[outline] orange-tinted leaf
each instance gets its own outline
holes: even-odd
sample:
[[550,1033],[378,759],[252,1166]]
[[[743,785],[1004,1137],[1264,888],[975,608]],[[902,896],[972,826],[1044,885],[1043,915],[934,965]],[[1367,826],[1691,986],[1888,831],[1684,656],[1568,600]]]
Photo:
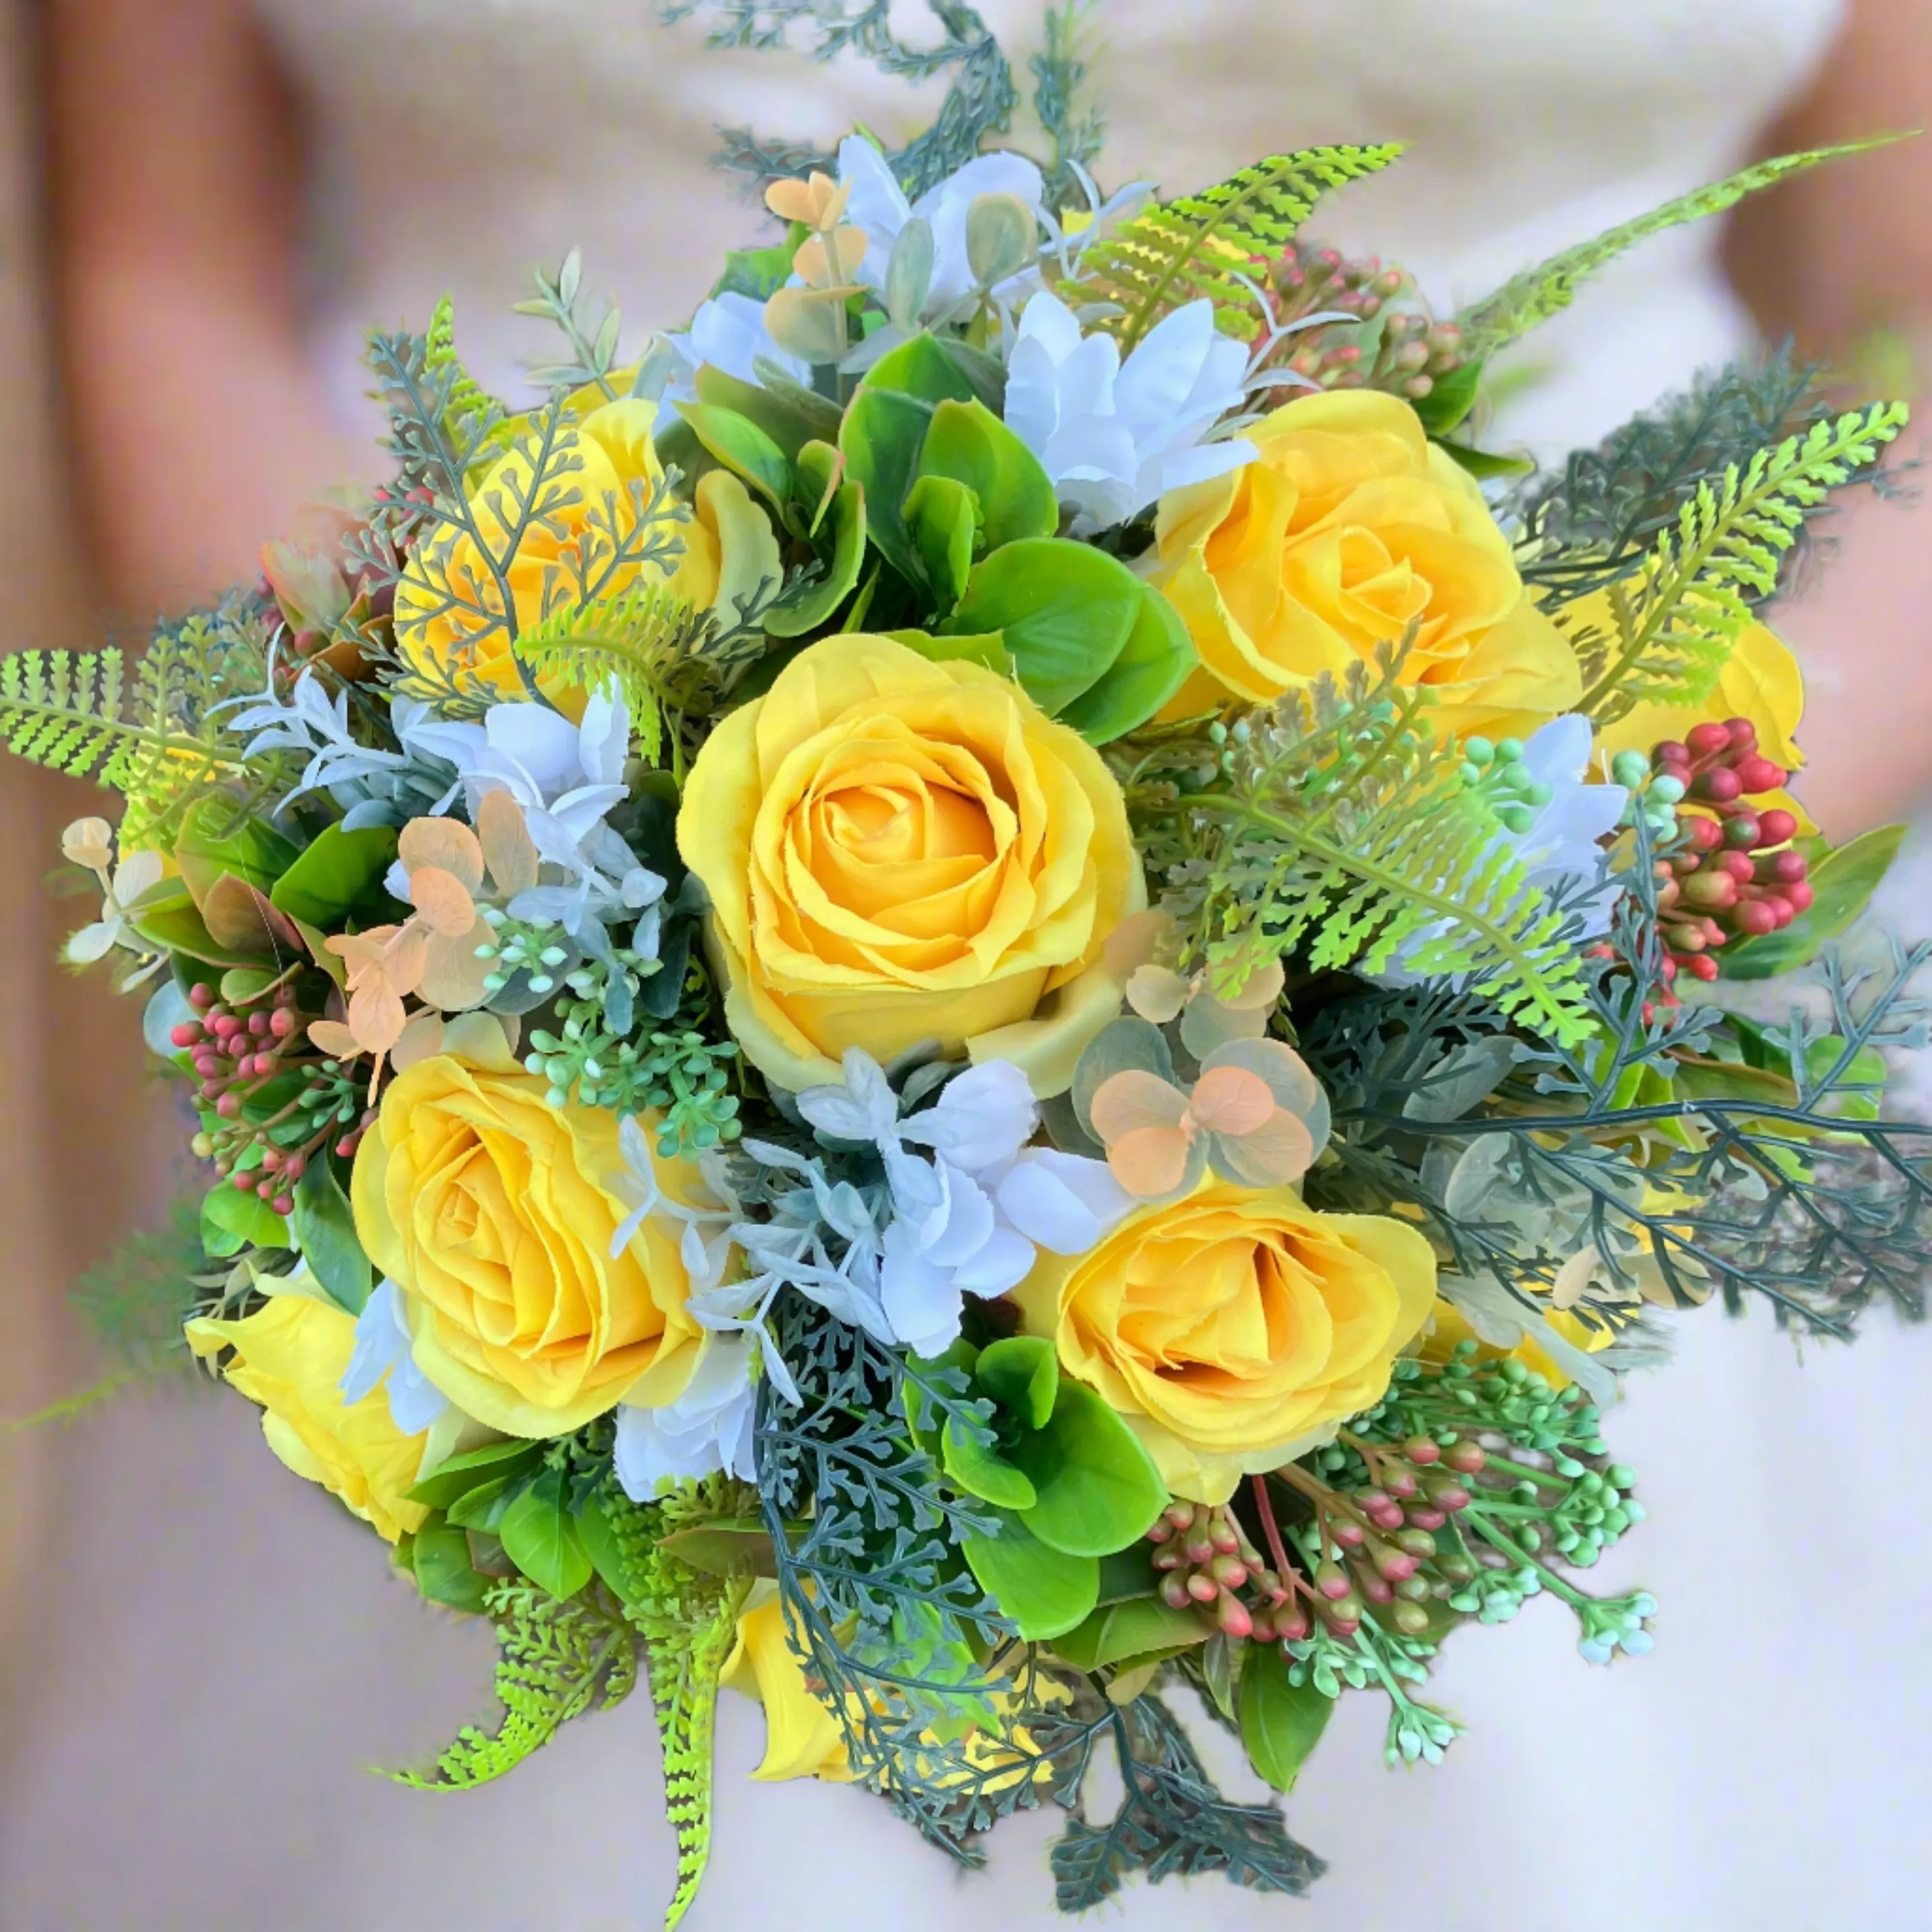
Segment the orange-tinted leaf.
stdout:
[[412,870],[410,877],[410,896],[421,922],[434,934],[459,938],[466,934],[477,922],[476,907],[470,892],[459,878],[439,866],[430,865]]
[[391,1056],[392,1066],[398,1073],[422,1060],[431,1058],[441,1052],[443,1028],[440,1015],[426,1012],[416,1014],[408,1021],[395,1043]]
[[1124,986],[1139,967],[1154,963],[1171,963],[1179,951],[1179,932],[1171,915],[1158,910],[1148,910],[1128,916],[1117,925],[1104,945],[1103,961],[1108,975]]
[[427,942],[424,965],[416,989],[426,1003],[449,1012],[466,1010],[480,1005],[486,996],[485,978],[492,969],[492,962],[476,958],[477,949],[490,940],[492,928],[479,917],[466,932],[459,936],[434,934]]
[[539,856],[529,833],[524,810],[506,790],[493,790],[484,794],[478,809],[478,835],[489,876],[500,893],[508,898],[537,886],[539,876]]
[[1307,1125],[1295,1114],[1278,1107],[1256,1129],[1239,1136],[1215,1135],[1211,1145],[1214,1165],[1229,1178],[1250,1187],[1282,1186],[1300,1178],[1312,1163],[1316,1150]]
[[1195,1086],[1190,1102],[1190,1110],[1201,1126],[1219,1134],[1238,1136],[1252,1133],[1262,1126],[1278,1109],[1274,1094],[1258,1075],[1237,1066],[1222,1066],[1206,1071]]
[[484,875],[484,852],[475,832],[460,822],[448,818],[423,818],[413,819],[402,829],[398,843],[398,855],[406,871],[412,875],[423,868],[438,868],[454,876],[472,896],[482,888]]
[[1203,1061],[1218,1048],[1234,1040],[1259,1038],[1264,1032],[1268,1016],[1265,1010],[1234,1008],[1205,992],[1196,994],[1180,1019],[1180,1040],[1186,1050]]
[[1107,1165],[1115,1179],[1126,1192],[1140,1198],[1150,1199],[1173,1192],[1180,1186],[1186,1176],[1191,1148],[1188,1136],[1178,1127],[1148,1126],[1132,1131],[1108,1146]]
[[1089,1114],[1095,1136],[1108,1145],[1134,1132],[1151,1129],[1178,1130],[1189,1116],[1187,1097],[1177,1088],[1154,1073],[1129,1070],[1111,1076],[1094,1091]]
[[1125,991],[1128,1004],[1136,1015],[1155,1024],[1164,1024],[1174,1019],[1185,1007],[1190,990],[1188,982],[1170,968],[1155,963],[1138,967],[1128,979]]
[[386,980],[377,980],[362,985],[352,996],[349,1005],[348,1029],[362,1051],[379,1054],[387,1052],[400,1036],[406,1021],[403,999]]
[[346,1060],[357,1058],[362,1050],[350,1028],[340,1022],[324,1019],[311,1022],[307,1030],[308,1039],[318,1050],[330,1057]]
[[300,934],[288,918],[254,887],[234,874],[224,873],[215,880],[205,896],[200,910],[209,935],[218,945],[242,952],[271,955],[284,963],[300,956],[304,950]]

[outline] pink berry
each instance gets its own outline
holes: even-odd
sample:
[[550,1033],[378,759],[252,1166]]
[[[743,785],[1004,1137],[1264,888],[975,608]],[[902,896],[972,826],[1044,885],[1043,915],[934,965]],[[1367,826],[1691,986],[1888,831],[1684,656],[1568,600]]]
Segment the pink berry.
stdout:
[[1685,745],[1694,759],[1713,756],[1730,748],[1732,736],[1727,724],[1707,722],[1693,727],[1687,734]]

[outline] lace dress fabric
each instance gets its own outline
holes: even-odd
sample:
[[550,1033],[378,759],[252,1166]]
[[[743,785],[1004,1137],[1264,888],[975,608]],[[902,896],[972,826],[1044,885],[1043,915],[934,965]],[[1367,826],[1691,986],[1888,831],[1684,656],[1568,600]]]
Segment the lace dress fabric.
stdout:
[[[1920,1654],[1928,1556],[1924,1532],[1892,1514],[1900,1424],[1922,1398],[1926,1342],[1880,1318],[1860,1349],[1794,1351],[1766,1320],[1685,1320],[1674,1369],[1638,1382],[1606,1429],[1644,1477],[1650,1520],[1604,1565],[1604,1585],[1652,1588],[1664,1604],[1657,1654],[1610,1672],[1585,1666],[1559,1605],[1538,1601],[1507,1634],[1471,1630],[1448,1648],[1435,1694],[1471,1726],[1442,1766],[1397,1778],[1380,1765],[1384,1710],[1366,1694],[1348,1698],[1289,1807],[1292,1828],[1332,1863],[1305,1904],[1198,1885],[1130,1888],[1115,1924],[1595,1932],[1809,1932],[1834,1924],[1932,1929],[1920,1853],[1932,1710]],[[232,1399],[170,1410],[133,1404],[96,1424],[58,1597],[66,1644],[50,1664],[26,1776],[0,1806],[0,1924],[29,1928],[131,1925],[598,1932],[652,1924],[675,1868],[646,1700],[579,1724],[506,1784],[457,1798],[400,1791],[361,1767],[422,1761],[486,1703],[490,1640],[418,1604],[363,1532],[262,1452],[253,1412]],[[637,326],[682,316],[756,218],[705,161],[720,122],[826,142],[858,121],[903,139],[935,103],[852,62],[704,50],[701,26],[657,27],[650,0],[262,0],[262,14],[309,94],[323,143],[314,254],[316,367],[346,412],[358,406],[358,338],[370,319],[422,318],[445,290],[478,372],[502,382],[545,345],[506,306],[572,242]],[[1092,79],[1111,119],[1108,176],[1195,187],[1267,152],[1333,140],[1406,139],[1407,160],[1324,208],[1322,233],[1411,265],[1444,302],[1483,293],[1531,260],[1726,170],[1830,42],[1836,0],[1103,0]],[[869,1796],[850,1787],[750,1783],[763,1732],[755,1707],[727,1697],[720,1712],[716,1850],[689,1932],[1048,1927],[1049,1815],[1016,1820],[992,1837],[989,1873],[962,1878]],[[1684,231],[1629,258],[1532,346],[1539,377],[1520,406],[1546,451],[1592,438],[1746,338],[1702,230]],[[980,0],[1024,80],[1041,0]],[[1196,1726],[1232,1791],[1259,1795],[1204,1720]]]

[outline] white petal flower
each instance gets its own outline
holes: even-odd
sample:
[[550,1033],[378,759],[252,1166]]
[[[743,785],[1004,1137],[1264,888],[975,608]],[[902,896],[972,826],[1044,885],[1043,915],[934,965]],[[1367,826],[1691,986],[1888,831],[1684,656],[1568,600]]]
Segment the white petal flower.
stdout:
[[696,400],[694,380],[699,368],[707,364],[740,380],[756,383],[755,363],[761,358],[775,364],[801,383],[808,384],[812,378],[810,365],[782,350],[765,328],[763,303],[741,293],[728,292],[705,302],[697,310],[688,332],[665,338],[680,365],[664,390],[667,404]]
[[387,1379],[388,1400],[394,1426],[407,1435],[430,1429],[451,1406],[445,1396],[430,1383],[412,1359],[411,1339],[403,1312],[400,1292],[397,1284],[386,1277],[371,1293],[357,1320],[353,1351],[339,1386],[345,1402],[353,1406]]
[[129,854],[111,873],[104,895],[103,918],[73,934],[67,944],[64,954],[70,963],[81,966],[98,962],[117,945],[142,953],[154,950],[130,928],[130,910],[140,898],[161,881],[164,863],[159,853],[145,849]]
[[888,164],[870,141],[855,134],[842,140],[838,152],[838,182],[850,189],[843,218],[866,232],[869,246],[856,278],[868,286],[883,285],[895,241],[908,220],[916,215],[929,223],[934,235],[934,266],[925,307],[927,314],[940,313],[970,293],[975,286],[968,256],[967,224],[973,202],[982,194],[1012,194],[1040,216],[1045,190],[1038,166],[1021,155],[1001,152],[978,156],[913,202],[909,201]]
[[614,1467],[620,1484],[634,1502],[650,1502],[666,1484],[698,1480],[722,1470],[747,1482],[756,1479],[754,1444],[756,1396],[752,1376],[752,1344],[742,1335],[714,1335],[705,1342],[701,1358],[683,1394],[671,1404],[654,1408],[620,1403],[616,1413]]
[[1244,404],[1246,350],[1216,328],[1211,304],[1204,300],[1189,303],[1162,320],[1120,364],[1116,344],[1103,333],[1084,336],[1071,310],[1045,290],[1028,300],[1010,363],[1005,420],[1046,468],[1063,505],[1074,511],[1074,533],[1084,536],[1126,520],[1170,490],[1223,474],[1255,460],[1255,446],[1243,438],[1203,442],[1216,422]]

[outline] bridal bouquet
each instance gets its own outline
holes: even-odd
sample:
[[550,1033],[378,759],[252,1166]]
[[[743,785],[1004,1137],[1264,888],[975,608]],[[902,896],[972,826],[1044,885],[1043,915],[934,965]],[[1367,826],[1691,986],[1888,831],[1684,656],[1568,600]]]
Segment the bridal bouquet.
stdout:
[[[1915,1306],[1931,1247],[1915,1131],[1882,1115],[1888,1051],[1917,1037],[1900,987],[1920,955],[1834,950],[1894,854],[1895,831],[1832,844],[1786,788],[1800,760],[1800,680],[1761,614],[1832,491],[1878,480],[1901,406],[1834,410],[1788,359],[1724,370],[1546,476],[1479,440],[1490,362],[1623,246],[1826,157],[1776,161],[1669,206],[1439,320],[1403,272],[1308,239],[1318,200],[1396,160],[1392,146],[1282,154],[1178,200],[1100,188],[1046,62],[1046,166],[954,122],[896,156],[862,133],[764,185],[782,240],[732,256],[688,329],[632,340],[584,299],[574,256],[526,304],[562,332],[532,406],[500,402],[465,374],[449,316],[372,341],[394,477],[263,553],[262,578],[122,657],[25,651],[0,669],[0,726],[16,753],[112,787],[124,809],[69,828],[65,858],[102,899],[68,957],[113,962],[194,1118],[197,1202],[88,1289],[131,1346],[162,1334],[260,1408],[268,1448],[374,1530],[409,1588],[496,1628],[502,1715],[409,1780],[441,1788],[491,1779],[644,1673],[662,1736],[681,1916],[705,1864],[718,1688],[763,1702],[766,1777],[859,1780],[956,1858],[1017,1806],[1065,1808],[1053,1871],[1066,1909],[1177,1872],[1298,1892],[1321,1869],[1272,1807],[1221,1796],[1167,1699],[1185,1688],[1286,1792],[1345,1694],[1386,1700],[1389,1761],[1437,1760],[1458,1729],[1426,1696],[1431,1664],[1451,1633],[1557,1598],[1593,1664],[1650,1648],[1651,1597],[1590,1591],[1588,1572],[1644,1515],[1608,1414],[1622,1375],[1660,1359],[1672,1322],[1763,1296],[1796,1328],[1838,1334],[1874,1298]],[[1102,1750],[1118,1760],[1118,1808],[1091,1816],[1085,1775]],[[1738,995],[1803,970],[1808,990],[1754,1006]]]

